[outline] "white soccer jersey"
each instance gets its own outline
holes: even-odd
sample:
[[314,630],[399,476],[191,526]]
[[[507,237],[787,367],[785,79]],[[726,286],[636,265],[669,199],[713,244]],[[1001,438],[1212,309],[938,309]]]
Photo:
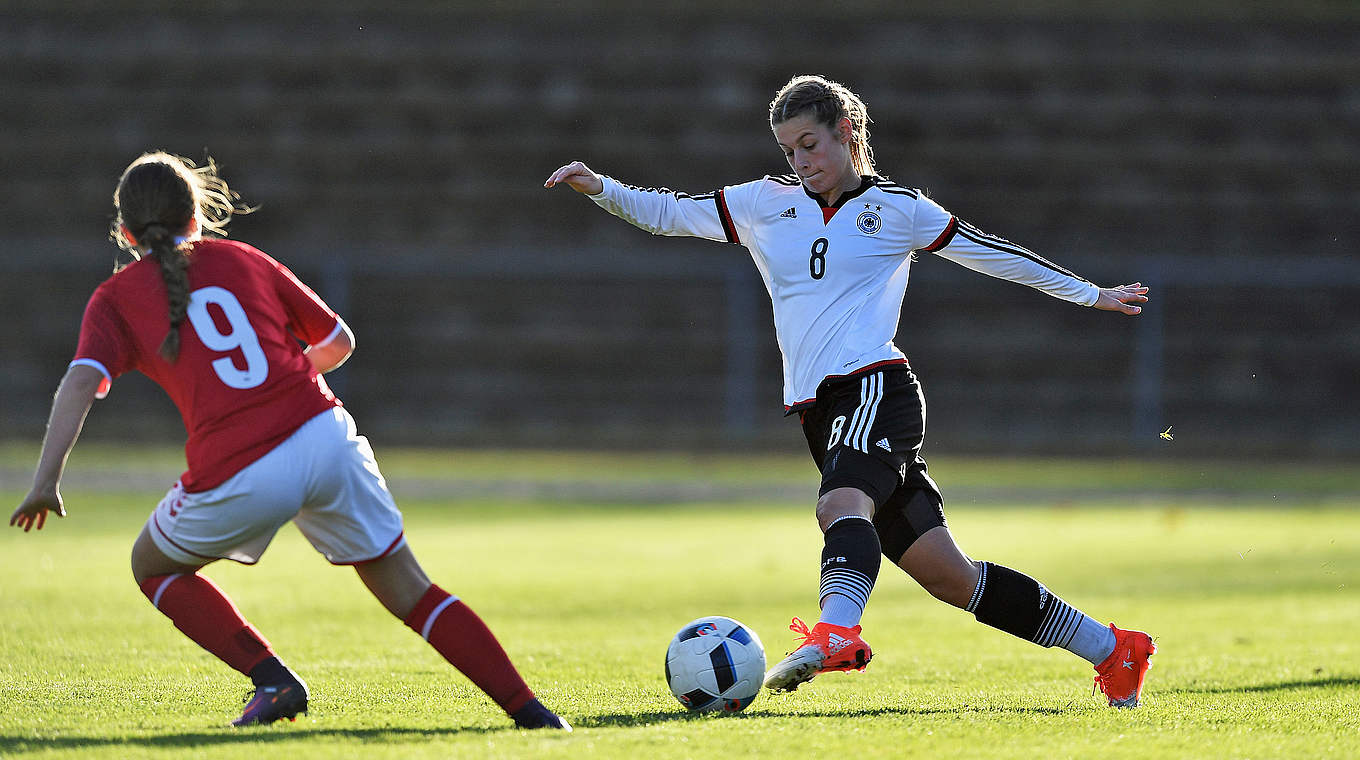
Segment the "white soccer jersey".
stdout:
[[1034,287],[1058,298],[1088,306],[1096,302],[1100,290],[1091,283],[1013,243],[985,233],[950,214],[920,192],[879,177],[864,177],[860,187],[841,196],[833,207],[823,207],[821,199],[807,191],[795,175],[779,175],[728,187],[708,194],[692,195],[664,189],[633,187],[604,176],[602,193],[589,197],[602,208],[644,230],[658,235],[692,236],[744,245],[750,252],[772,300],[777,339],[783,356],[784,404],[788,412],[810,405],[822,380],[852,374],[878,364],[906,361],[894,342],[914,251],[931,252],[989,275]]

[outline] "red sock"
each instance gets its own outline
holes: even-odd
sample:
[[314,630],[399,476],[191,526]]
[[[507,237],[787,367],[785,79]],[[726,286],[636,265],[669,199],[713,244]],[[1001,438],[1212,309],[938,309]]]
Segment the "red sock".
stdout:
[[274,655],[267,641],[243,617],[228,597],[207,578],[195,573],[164,575],[147,578],[141,585],[142,592],[185,635],[233,668],[248,675],[254,667]]
[[523,680],[497,640],[478,615],[463,603],[433,583],[403,622],[421,635],[449,662],[492,698],[508,714],[513,714],[535,697]]

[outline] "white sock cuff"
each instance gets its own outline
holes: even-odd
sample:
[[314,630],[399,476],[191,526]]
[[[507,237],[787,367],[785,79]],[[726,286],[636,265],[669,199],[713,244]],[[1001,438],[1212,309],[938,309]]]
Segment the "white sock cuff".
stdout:
[[828,531],[837,524],[845,520],[858,519],[866,521],[872,525],[872,520],[869,519],[860,515],[844,515],[837,518],[830,523],[823,532]]

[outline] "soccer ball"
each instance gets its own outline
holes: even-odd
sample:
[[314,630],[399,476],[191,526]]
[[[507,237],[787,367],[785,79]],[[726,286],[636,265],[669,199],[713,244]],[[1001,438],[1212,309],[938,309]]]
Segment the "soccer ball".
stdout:
[[736,620],[721,616],[707,616],[684,625],[671,641],[666,654],[665,673],[669,688],[682,705],[694,712],[739,712],[752,703],[761,688],[765,665],[764,649],[756,633]]

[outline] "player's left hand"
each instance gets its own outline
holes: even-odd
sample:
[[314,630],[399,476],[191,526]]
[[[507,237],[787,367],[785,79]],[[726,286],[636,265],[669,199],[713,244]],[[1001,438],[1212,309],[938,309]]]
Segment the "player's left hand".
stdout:
[[1140,283],[1136,282],[1130,284],[1118,286],[1111,288],[1101,288],[1098,299],[1092,306],[1097,309],[1120,312],[1129,315],[1135,315],[1141,312],[1141,306],[1137,305],[1148,302],[1147,294],[1149,289]]
[[51,511],[58,517],[65,517],[66,515],[62,498],[57,488],[47,489],[42,490],[36,489],[30,492],[18,508],[13,512],[9,525],[23,528],[25,532],[29,532],[33,527],[41,530],[44,526],[47,512]]

